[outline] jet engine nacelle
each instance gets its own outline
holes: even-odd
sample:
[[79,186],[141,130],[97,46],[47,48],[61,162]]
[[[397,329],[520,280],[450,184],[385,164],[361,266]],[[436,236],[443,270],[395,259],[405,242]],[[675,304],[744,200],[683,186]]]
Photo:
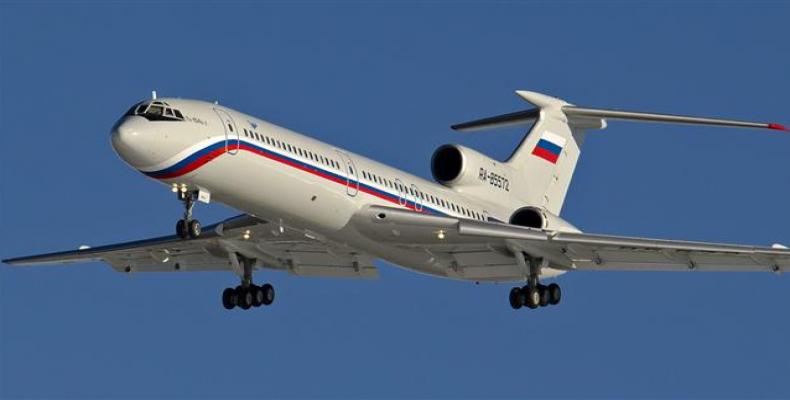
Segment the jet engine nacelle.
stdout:
[[515,171],[505,164],[492,159],[474,150],[456,144],[448,144],[439,147],[434,153],[431,160],[431,169],[434,179],[443,185],[471,195],[486,196],[508,194],[513,190]]
[[535,207],[522,207],[514,212],[509,219],[509,223],[513,225],[523,226],[538,229],[553,231],[576,232],[580,232],[576,227],[559,217],[543,209]]

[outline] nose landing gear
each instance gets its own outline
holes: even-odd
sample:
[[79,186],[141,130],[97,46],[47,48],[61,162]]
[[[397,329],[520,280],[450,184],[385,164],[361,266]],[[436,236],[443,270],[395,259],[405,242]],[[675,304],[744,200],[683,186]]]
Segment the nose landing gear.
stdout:
[[192,211],[199,195],[197,190],[190,191],[182,190],[178,190],[177,193],[178,199],[183,202],[185,210],[183,219],[177,220],[176,229],[176,235],[182,239],[193,238],[196,238],[200,236],[202,229],[200,222],[196,219],[192,219]]

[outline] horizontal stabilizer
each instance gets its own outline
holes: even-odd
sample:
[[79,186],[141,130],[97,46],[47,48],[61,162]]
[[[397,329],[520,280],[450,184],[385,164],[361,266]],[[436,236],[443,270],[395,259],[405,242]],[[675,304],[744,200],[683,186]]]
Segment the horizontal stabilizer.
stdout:
[[571,119],[578,117],[612,119],[651,122],[656,122],[686,124],[722,126],[748,128],[761,128],[787,131],[788,129],[780,124],[753,122],[735,120],[712,118],[665,114],[613,110],[586,108],[571,106],[562,107],[563,112]]
[[467,132],[481,130],[494,129],[521,125],[532,122],[538,118],[540,111],[541,110],[536,108],[486,118],[475,120],[451,126],[451,129],[458,131]]
[[589,124],[599,120],[598,129],[604,128],[607,120],[621,120],[668,123],[721,126],[747,128],[758,128],[787,131],[786,127],[777,123],[768,123],[668,114],[579,107],[552,97],[533,92],[523,91],[516,91],[519,96],[538,107],[531,109],[479,119],[451,126],[453,130],[467,132],[529,124],[540,118],[541,110],[551,110],[551,112],[561,112],[567,118],[567,122],[571,125],[584,126],[589,129],[595,128],[595,124]]

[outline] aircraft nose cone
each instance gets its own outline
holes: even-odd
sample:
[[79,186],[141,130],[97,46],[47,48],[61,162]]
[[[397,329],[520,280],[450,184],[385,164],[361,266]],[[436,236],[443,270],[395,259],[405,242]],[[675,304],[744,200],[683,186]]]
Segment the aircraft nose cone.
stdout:
[[138,168],[143,168],[150,165],[155,162],[153,152],[154,148],[150,142],[153,132],[149,132],[150,128],[144,127],[144,118],[136,117],[128,117],[117,124],[112,130],[110,135],[113,148],[122,159],[133,167]]

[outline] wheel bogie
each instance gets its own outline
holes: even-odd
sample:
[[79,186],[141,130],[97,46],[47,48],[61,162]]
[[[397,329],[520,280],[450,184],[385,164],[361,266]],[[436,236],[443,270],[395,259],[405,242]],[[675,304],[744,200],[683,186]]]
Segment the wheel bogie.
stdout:
[[222,303],[224,308],[229,310],[237,307],[244,310],[272,304],[274,300],[274,289],[272,285],[267,283],[261,286],[251,284],[247,286],[240,285],[234,288],[226,288],[222,294]]
[[549,285],[538,284],[534,286],[527,285],[522,287],[515,287],[510,290],[509,297],[510,306],[514,309],[519,309],[523,307],[531,309],[535,309],[539,307],[546,307],[550,305],[555,305],[559,303],[561,299],[561,290],[559,284],[553,283]]

